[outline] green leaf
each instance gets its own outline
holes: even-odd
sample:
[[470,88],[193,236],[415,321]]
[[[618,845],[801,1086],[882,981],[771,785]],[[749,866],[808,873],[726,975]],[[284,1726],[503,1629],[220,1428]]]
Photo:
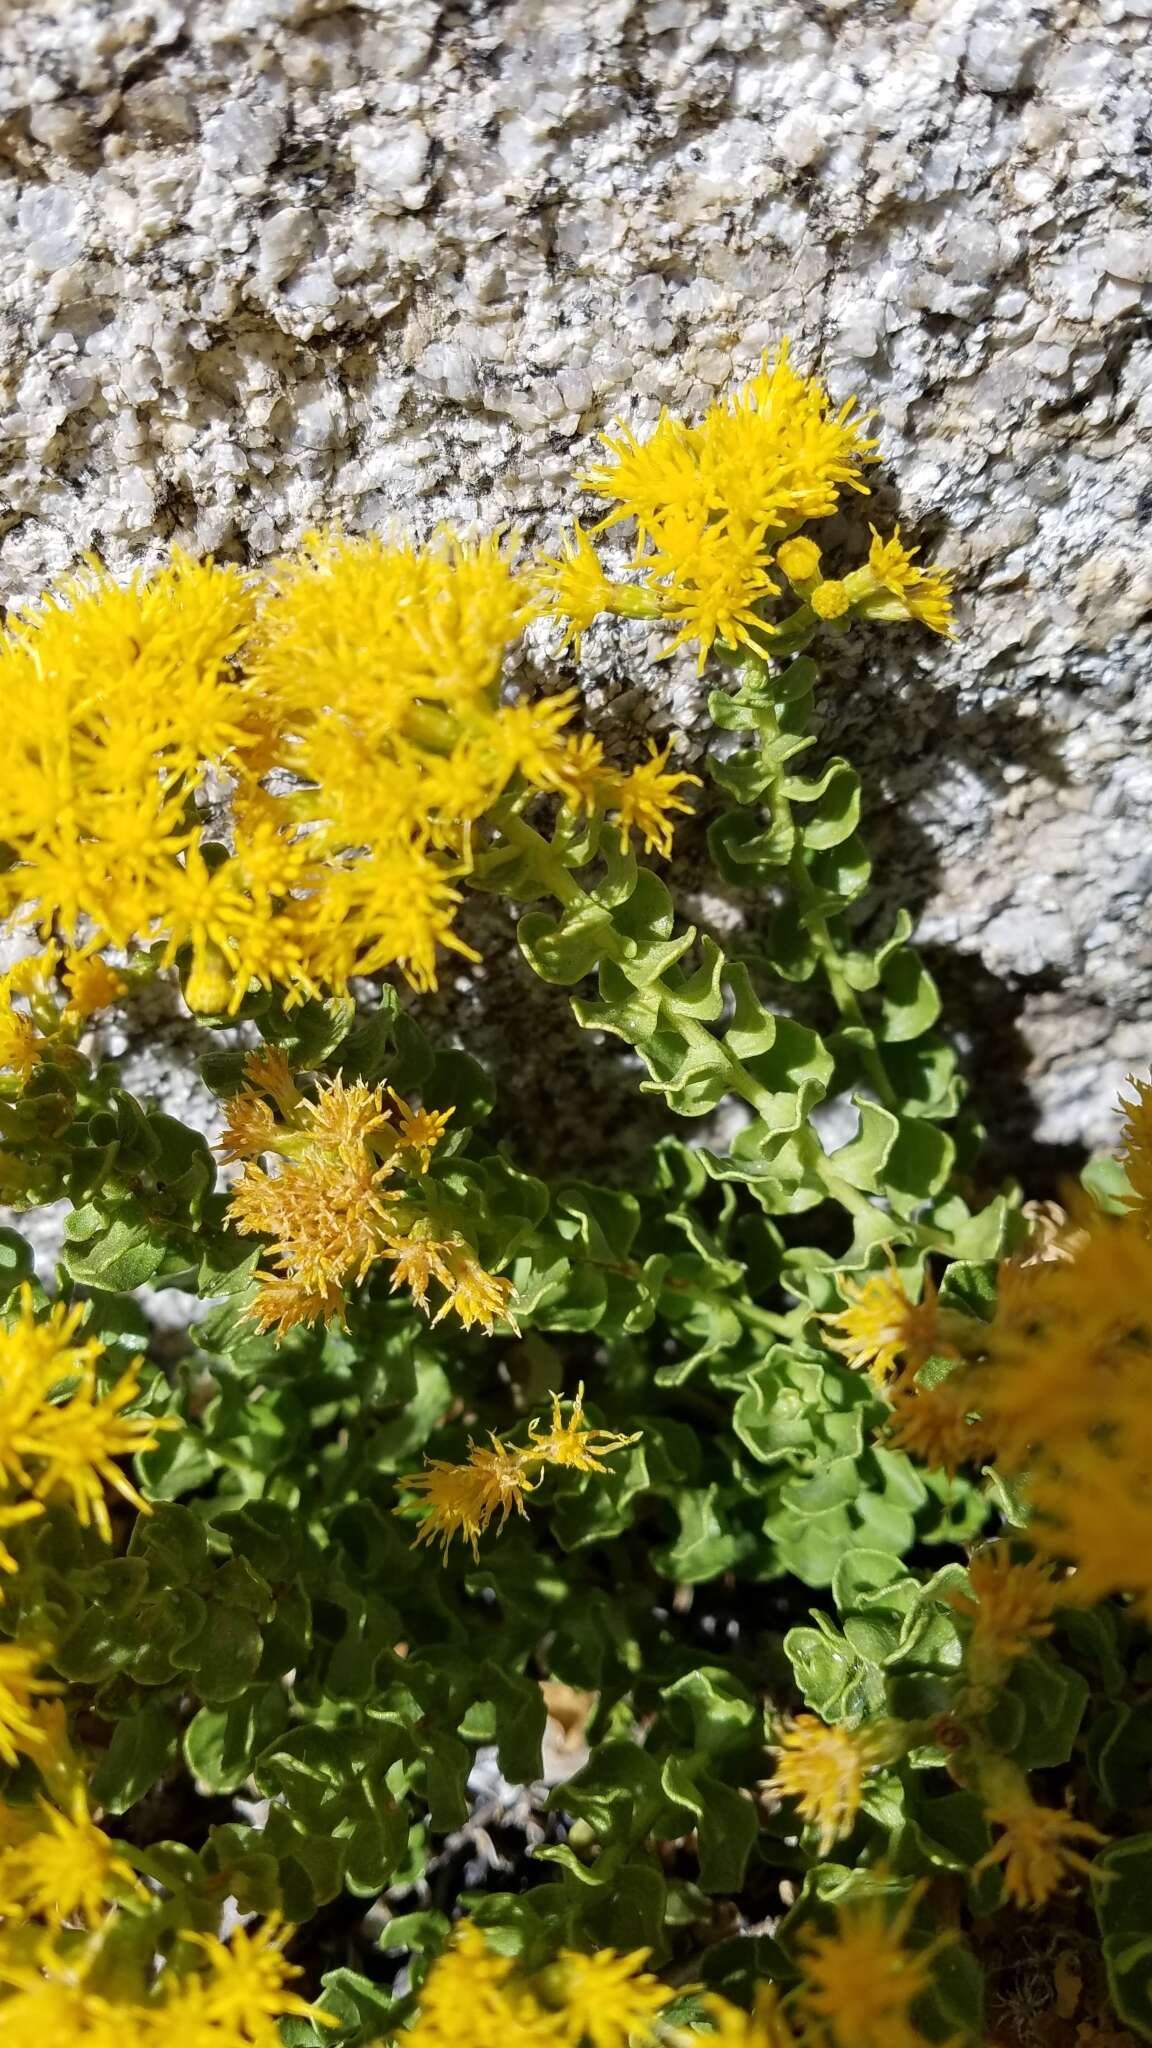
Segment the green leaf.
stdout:
[[147,1700],[138,1710],[118,1722],[89,1784],[93,1802],[111,1813],[122,1814],[153,1789],[177,1760],[179,1749],[179,1723],[171,1700]]
[[431,1827],[438,1833],[447,1832],[462,1825],[467,1818],[469,1809],[467,1785],[472,1760],[469,1748],[453,1734],[432,1730],[422,1741],[426,1766],[426,1785]]
[[277,1685],[253,1687],[222,1708],[202,1706],[189,1724],[184,1736],[184,1754],[194,1776],[213,1794],[236,1791],[251,1774],[256,1755],[286,1727],[288,1719],[288,1701],[283,1687]]
[[681,1488],[675,1494],[675,1505],[680,1524],[678,1536],[654,1556],[657,1567],[679,1583],[694,1584],[717,1578],[734,1560],[738,1551],[738,1542],[718,1507],[719,1487],[711,1486],[697,1489]]
[[1100,1880],[1092,1887],[1112,2001],[1121,2020],[1146,2038],[1152,2038],[1152,1834],[1141,1834],[1107,1848],[1095,1861]]
[[662,1690],[664,1701],[683,1703],[690,1713],[694,1749],[714,1757],[742,1744],[758,1718],[756,1705],[747,1689],[730,1673],[721,1667],[699,1666]]
[[885,1043],[901,1043],[918,1038],[938,1020],[941,1007],[939,993],[932,978],[911,947],[899,947],[888,956],[881,978],[882,1013],[879,1036]]
[[0,1303],[9,1300],[19,1287],[33,1276],[34,1266],[31,1248],[19,1234],[12,1229],[2,1228],[0,1232]]
[[1090,1691],[1084,1676],[1061,1663],[1052,1652],[1042,1645],[1014,1665],[987,1720],[988,1737],[994,1746],[1010,1756],[1026,1772],[1065,1764],[1071,1756]]
[[[66,1224],[67,1241],[60,1252],[60,1264],[70,1279],[78,1284],[103,1288],[110,1292],[130,1292],[154,1278],[164,1261],[168,1247],[164,1235],[143,1215],[135,1202],[125,1199],[101,1208],[89,1203],[83,1211],[75,1211]],[[81,1241],[73,1241],[73,1227],[78,1240],[81,1216],[89,1227]],[[94,1230],[91,1212],[96,1209]]]
[[663,1764],[662,1785],[670,1800],[688,1808],[696,1816],[701,1888],[709,1894],[738,1892],[743,1883],[748,1858],[759,1830],[755,1806],[751,1800],[687,1759],[669,1756]]

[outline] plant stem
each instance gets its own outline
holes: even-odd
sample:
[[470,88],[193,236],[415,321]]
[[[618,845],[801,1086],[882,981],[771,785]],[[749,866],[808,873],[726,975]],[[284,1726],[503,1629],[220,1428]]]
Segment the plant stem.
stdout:
[[[568,911],[580,913],[600,910],[593,897],[577,882],[554,847],[523,818],[513,802],[506,802],[491,813],[491,819],[508,842],[529,856],[535,876]],[[774,1098],[747,1067],[697,1019],[683,1017],[677,1006],[675,994],[660,975],[647,985],[648,992],[656,997],[661,1015],[667,1013],[670,1024],[687,1045],[705,1049],[712,1058],[718,1049],[725,1061],[729,1089],[761,1116],[775,1108]],[[875,1210],[864,1194],[837,1174],[824,1150],[816,1146],[813,1164],[829,1195],[858,1220],[872,1219]],[[626,967],[631,943],[606,919],[602,935],[602,956]]]

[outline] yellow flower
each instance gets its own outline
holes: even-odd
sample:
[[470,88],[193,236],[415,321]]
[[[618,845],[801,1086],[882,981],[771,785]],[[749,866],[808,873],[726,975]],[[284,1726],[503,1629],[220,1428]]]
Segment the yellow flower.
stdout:
[[[4,837],[12,855],[0,875],[0,926],[53,933],[52,968],[63,967],[72,998],[61,1013],[51,975],[31,989],[11,977],[0,983],[0,1064],[24,1080],[43,1056],[44,1006],[71,1031],[122,991],[123,979],[106,957],[113,949],[181,965],[185,1000],[196,1014],[234,1013],[253,987],[283,987],[292,1003],[346,987],[351,977],[397,968],[416,989],[434,987],[442,948],[476,958],[453,928],[477,824],[512,785],[555,792],[571,759],[572,692],[532,701],[509,695],[505,663],[540,600],[499,535],[470,546],[443,532],[426,548],[316,534],[262,582],[184,558],[123,588],[94,566],[62,585],[0,635],[0,704],[21,769],[6,809]],[[662,608],[646,589],[617,586],[616,608],[653,614]],[[206,791],[227,800],[229,850]],[[577,550],[587,580],[591,550],[583,540]]]
[[851,595],[845,583],[839,580],[830,579],[822,582],[811,592],[808,601],[817,618],[827,621],[833,621],[842,617],[851,607]]
[[206,2023],[236,2040],[273,2041],[279,2037],[269,2023],[291,2015],[330,2025],[338,2024],[333,2016],[326,2016],[288,1987],[302,1972],[286,1960],[283,1951],[294,1930],[283,1925],[278,1913],[269,1914],[252,1934],[242,1925],[235,1928],[227,1944],[210,1935],[188,1933],[185,1938],[204,1950],[209,1965],[206,1973],[183,1979],[161,2008],[166,2037],[176,2042],[182,2038],[181,2028]]
[[778,550],[775,558],[778,565],[792,583],[804,583],[818,575],[822,552],[821,548],[810,538],[799,536],[786,541]]
[[948,1596],[950,1604],[971,1623],[965,1655],[966,1668],[979,1682],[998,1678],[1009,1664],[1029,1649],[1031,1643],[1051,1633],[1051,1616],[1060,1593],[1047,1568],[1036,1558],[1017,1565],[1007,1544],[991,1544],[974,1553],[967,1566],[971,1593],[955,1592]]
[[649,740],[650,758],[619,778],[611,802],[618,815],[621,844],[626,849],[630,832],[641,834],[646,851],[660,853],[666,857],[671,854],[673,829],[669,813],[675,812],[690,813],[692,806],[677,793],[682,786],[699,786],[699,779],[687,772],[666,772],[669,747],[660,750]]
[[839,1313],[820,1315],[819,1321],[842,1335],[829,1339],[832,1348],[844,1354],[853,1369],[867,1368],[873,1381],[880,1387],[898,1373],[907,1380],[935,1353],[946,1353],[952,1348],[942,1332],[935,1288],[929,1273],[925,1272],[923,1298],[917,1305],[910,1300],[890,1252],[888,1270],[869,1274],[862,1283],[841,1275],[838,1285],[849,1306]]
[[1129,1206],[1143,1217],[1146,1226],[1152,1231],[1152,1075],[1146,1080],[1129,1075],[1127,1085],[1136,1092],[1133,1102],[1121,1097],[1117,1110],[1124,1117],[1120,1158],[1131,1187],[1131,1193],[1125,1198]]
[[36,1669],[46,1658],[45,1646],[0,1642],[0,1761],[15,1767],[21,1752],[34,1758],[46,1739],[36,1716],[36,1702],[61,1692],[64,1688],[56,1681],[37,1677]]
[[98,957],[74,953],[66,960],[63,972],[64,982],[68,991],[69,1007],[77,1018],[84,1019],[116,1002],[126,993],[128,985],[123,976]]
[[[6,2048],[126,2048],[125,2009],[90,1991],[83,1982],[48,1978],[29,1972],[22,1973],[20,1986],[0,2004]],[[146,2014],[132,2010],[132,2022],[140,2025],[131,2035],[132,2048],[163,2048],[149,2027]],[[208,2043],[183,2042],[181,2048],[210,2048]],[[0,1963],[0,1981],[3,1981],[3,1967]]]
[[651,580],[659,579],[659,593],[666,617],[680,623],[680,631],[661,652],[668,657],[684,644],[698,643],[697,670],[701,674],[716,639],[731,650],[743,644],[756,647],[772,629],[762,616],[761,607],[779,588],[768,573],[763,544],[758,535],[737,535],[715,522],[700,527],[674,524],[670,519],[661,527],[658,549],[640,563]]
[[912,2007],[931,1981],[931,1959],[940,1946],[939,1941],[917,1951],[908,1948],[905,1937],[922,1887],[914,1888],[893,1915],[879,1897],[851,1898],[837,1908],[837,1929],[831,1934],[810,1933],[800,1948],[804,1980],[797,1996],[804,2016],[825,2029],[835,2048],[922,2048],[922,2037],[912,2019]]
[[870,616],[884,618],[904,616],[922,623],[944,637],[953,637],[951,585],[954,572],[936,567],[923,568],[913,561],[920,549],[908,549],[901,543],[898,526],[886,542],[873,527],[867,570],[858,573],[854,581],[870,578],[875,595],[865,598],[863,610]]
[[[126,1416],[123,1411],[141,1398],[138,1359],[101,1395],[95,1370],[104,1353],[96,1341],[72,1342],[85,1309],[54,1304],[42,1321],[35,1316],[31,1287],[23,1285],[16,1318],[0,1331],[0,1482],[27,1490],[38,1503],[68,1497],[82,1525],[94,1523],[107,1542],[112,1534],[104,1490],[107,1484],[143,1513],[150,1510],[116,1460],[154,1448],[159,1430],[177,1426],[173,1419]],[[61,1399],[57,1391],[62,1385],[69,1389]]]
[[[233,1099],[221,1147],[226,1156],[246,1161],[229,1199],[228,1217],[240,1233],[266,1236],[276,1266],[258,1275],[260,1286],[247,1311],[260,1327],[284,1335],[296,1325],[343,1313],[345,1290],[362,1282],[376,1263],[391,1261],[394,1287],[406,1283],[418,1308],[428,1309],[428,1286],[434,1279],[446,1294],[435,1320],[452,1310],[467,1328],[511,1321],[512,1284],[487,1272],[459,1233],[445,1232],[421,1206],[426,1195],[408,1184],[407,1175],[426,1174],[452,1112],[417,1109],[383,1087],[336,1079],[320,1082],[314,1101],[303,1097],[282,1061],[249,1062],[249,1080],[275,1097],[284,1119],[278,1123],[268,1102],[249,1087]],[[271,1167],[257,1162],[271,1154]]]
[[752,2013],[714,1994],[707,1994],[698,2000],[708,2014],[711,2030],[706,2036],[695,2030],[678,2030],[669,2037],[671,2048],[801,2048],[785,2011],[779,1994],[772,1984],[762,1983],[757,1986]]
[[553,1393],[550,1428],[544,1432],[534,1421],[529,1427],[533,1455],[553,1465],[585,1472],[603,1472],[608,1469],[602,1462],[604,1458],[640,1440],[639,1433],[626,1436],[585,1426],[583,1405],[584,1385],[580,1382],[567,1421],[563,1421],[561,1396]]
[[1028,1538],[1040,1554],[1072,1563],[1076,1571],[1061,1585],[1061,1598],[1086,1604],[1116,1592],[1133,1592],[1152,1613],[1152,1414],[1148,1399],[1148,1303],[1152,1296],[1152,1244],[1140,1216],[1082,1211],[1063,1241],[1063,1255],[1002,1271],[996,1314],[982,1335],[984,1356],[967,1375],[982,1434],[1004,1472],[1019,1476],[1032,1513]]
[[294,1078],[286,1055],[280,1048],[262,1046],[247,1053],[244,1064],[244,1076],[248,1087],[270,1098],[282,1119],[289,1124],[294,1122],[304,1099]]
[[490,1950],[479,1930],[468,1922],[460,1926],[449,1949],[435,1962],[421,1991],[416,2020],[403,2037],[404,2048],[470,2048],[555,2048],[550,2014],[545,2014],[526,1986],[515,1981],[513,1961]]
[[462,1238],[455,1237],[443,1242],[439,1248],[446,1299],[431,1321],[437,1325],[449,1311],[454,1313],[466,1330],[478,1326],[491,1335],[497,1323],[502,1321],[515,1330],[516,1324],[512,1309],[514,1290],[511,1282],[485,1270]]
[[586,532],[577,521],[571,536],[563,536],[560,554],[541,557],[533,572],[533,586],[552,614],[568,622],[562,645],[572,644],[578,652],[581,638],[598,616],[618,609],[617,598],[619,587],[607,576]]
[[1022,1908],[1041,1907],[1074,1873],[1091,1873],[1092,1862],[1070,1845],[1075,1842],[1099,1844],[1107,1839],[1097,1829],[1061,1810],[1042,1807],[1033,1803],[1025,1777],[1013,1766],[999,1760],[981,1773],[980,1788],[989,1820],[1003,1830],[997,1843],[974,1867],[974,1872],[1003,1864],[1003,1884],[1008,1897]]
[[[507,1446],[495,1433],[490,1435],[490,1448],[469,1443],[468,1463],[461,1465],[427,1458],[425,1471],[400,1478],[399,1487],[423,1500],[426,1510],[415,1540],[416,1544],[439,1542],[445,1555],[456,1534],[462,1536],[478,1559],[479,1540],[498,1513],[501,1530],[513,1510],[525,1515],[525,1496],[539,1486],[542,1467],[549,1465],[585,1472],[604,1473],[609,1469],[602,1460],[639,1439],[585,1427],[580,1386],[567,1424],[563,1421],[560,1398],[554,1394],[551,1427],[546,1433],[535,1422],[529,1425],[529,1445],[525,1450]],[[405,1512],[406,1502],[402,1502],[395,1512]]]
[[860,1808],[866,1774],[884,1760],[887,1745],[880,1729],[859,1730],[842,1724],[827,1726],[813,1714],[803,1713],[782,1727],[774,1745],[779,1753],[775,1775],[762,1787],[766,1793],[795,1800],[802,1819],[817,1829],[820,1854],[826,1856],[835,1844],[851,1832]]
[[551,2011],[554,2041],[576,2048],[628,2048],[634,2037],[649,2030],[655,2018],[677,1995],[657,1977],[643,1968],[649,1953],[645,1948],[622,1955],[609,1948],[590,1955],[565,1949],[541,1980],[541,1991]]
[[85,1791],[79,1784],[72,1794],[70,1814],[63,1814],[41,1800],[41,1826],[21,1844],[0,1857],[0,1913],[8,1916],[37,1915],[56,1926],[79,1915],[94,1929],[103,1917],[112,1901],[125,1891],[141,1893],[143,1889],[128,1862],[116,1853],[116,1845],[91,1819]]
[[0,994],[0,1068],[15,1072],[23,1085],[43,1058],[47,1043],[27,1016],[8,1007],[4,997]]
[[[841,489],[863,490],[862,467],[875,458],[875,444],[864,434],[852,400],[836,411],[818,379],[800,377],[792,368],[786,344],[735,392],[711,406],[699,422],[692,426],[665,413],[646,441],[623,427],[602,438],[609,458],[580,480],[613,504],[604,523],[634,517],[642,546],[637,565],[668,616],[682,623],[672,647],[696,641],[701,667],[716,639],[729,647],[760,643],[773,628],[763,616],[764,602],[778,592],[767,568],[773,546],[806,520],[834,512]],[[784,545],[812,550],[812,542],[785,541]]]
[[452,1108],[440,1111],[430,1111],[423,1107],[414,1108],[393,1090],[389,1089],[398,1117],[398,1149],[413,1153],[422,1173],[429,1171],[432,1155],[439,1143],[454,1112]]
[[227,1161],[254,1159],[273,1148],[277,1131],[273,1110],[268,1101],[247,1089],[241,1089],[229,1100],[224,1128],[218,1146],[222,1158]]

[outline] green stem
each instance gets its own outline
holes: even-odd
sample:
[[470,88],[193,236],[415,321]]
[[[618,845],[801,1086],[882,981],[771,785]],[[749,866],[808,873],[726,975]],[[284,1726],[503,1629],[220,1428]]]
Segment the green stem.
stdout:
[[[568,911],[591,911],[599,908],[564,864],[556,849],[521,816],[513,801],[506,801],[490,814],[491,822],[501,831],[508,842],[529,856],[536,877]],[[659,976],[647,986],[658,1001],[661,1015],[667,1008],[671,1024],[688,1045],[698,1045],[713,1057],[718,1048],[727,1066],[729,1088],[760,1116],[775,1107],[773,1097],[746,1066],[696,1019],[685,1018],[677,1008],[675,996]],[[820,1148],[814,1163],[829,1195],[857,1219],[872,1218],[874,1208],[864,1195],[841,1177]],[[602,936],[602,956],[620,965],[627,960],[629,941],[607,923]]]
[[[828,987],[844,1023],[868,1035],[868,1041],[857,1046],[864,1070],[880,1101],[892,1110],[898,1108],[898,1099],[876,1047],[866,1017],[842,967],[839,950],[804,856],[802,832],[796,827],[792,803],[786,791],[787,769],[768,762],[768,744],[782,735],[776,709],[759,700],[759,716],[771,724],[761,748],[767,764],[772,766],[772,782],[768,802],[774,822],[792,829],[792,848],[787,873],[801,918],[819,960]],[[767,664],[759,660],[748,663],[761,683],[768,679]]]

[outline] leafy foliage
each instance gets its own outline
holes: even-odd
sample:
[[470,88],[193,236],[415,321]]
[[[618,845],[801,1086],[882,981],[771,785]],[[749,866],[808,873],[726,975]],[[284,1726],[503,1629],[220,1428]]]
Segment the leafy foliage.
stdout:
[[[77,990],[62,1001],[52,961],[5,985],[0,1175],[14,1206],[68,1205],[56,1290],[77,1310],[64,1331],[16,1231],[0,1232],[0,1292],[8,1332],[0,1381],[0,1765],[5,1773],[0,1962],[6,2017],[49,2045],[48,2000],[100,2048],[108,2010],[145,2041],[365,2045],[409,2028],[414,2048],[455,2040],[684,2043],[714,2031],[732,2048],[897,2048],[978,2041],[1001,2021],[1012,1914],[1058,1912],[1098,1968],[1081,1972],[1083,2018],[1152,2038],[1148,1569],[1078,1523],[1060,1475],[1126,1479],[1122,1534],[1145,1526],[1148,1438],[1136,1416],[1147,1352],[1148,1109],[1140,1083],[1121,1168],[1097,1169],[1075,1218],[1024,1212],[1016,1190],[984,1186],[960,1069],[906,915],[877,931],[854,770],[819,753],[812,643],[848,615],[947,624],[947,579],[876,536],[867,567],[831,580],[797,526],[858,480],[870,444],[781,358],[731,416],[613,450],[620,499],[644,531],[637,584],[611,584],[584,535],[536,579],[577,632],[604,610],[670,618],[703,649],[726,647],[729,687],[713,691],[711,856],[722,885],[756,906],[754,942],[686,923],[651,860],[685,802],[662,753],[627,774],[497,695],[498,658],[476,686],[485,731],[516,732],[525,760],[485,758],[480,796],[436,841],[405,814],[410,853],[514,905],[522,959],[591,1032],[622,1040],[670,1123],[626,1186],[526,1173],[503,1140],[497,1091],[466,1050],[434,1042],[391,984],[327,997],[229,960],[234,1015],[202,1070],[227,1119],[223,1156],[86,1052]],[[477,654],[457,585],[465,571],[516,599],[495,638],[510,640],[532,588],[498,553],[419,557],[445,604],[405,641],[421,763],[446,807],[468,735],[441,731],[418,684],[440,629]],[[293,573],[303,622],[279,619],[261,659],[332,660],[332,561],[377,603],[397,561],[350,548]],[[761,441],[770,404],[794,513],[740,513],[741,447]],[[140,1291],[178,1287],[199,1303],[177,1350],[156,1343]],[[672,501],[707,464],[734,497],[721,518]],[[86,983],[95,1008],[162,969],[135,939],[127,980]],[[1105,1361],[1111,1406],[1094,1434],[1078,1386]],[[53,1464],[36,1446],[82,1409],[88,1434]],[[217,1946],[223,1899],[262,1924]],[[770,611],[769,535],[795,611]],[[265,1311],[287,1272],[302,1312]],[[199,1001],[208,945],[180,957]],[[55,1838],[88,1887],[68,1891]],[[234,1190],[239,1158],[259,1205]]]

